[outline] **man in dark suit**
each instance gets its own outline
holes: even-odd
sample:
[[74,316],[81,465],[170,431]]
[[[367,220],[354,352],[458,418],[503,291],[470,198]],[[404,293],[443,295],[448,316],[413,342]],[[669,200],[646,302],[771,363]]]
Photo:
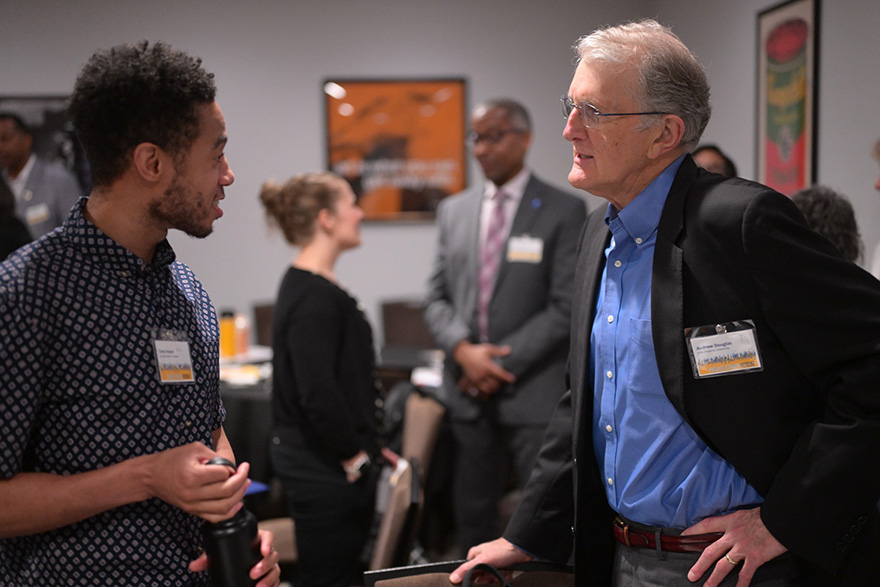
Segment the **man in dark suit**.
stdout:
[[585,218],[585,202],[539,180],[525,168],[524,161],[531,138],[531,125],[527,111],[519,104],[507,99],[490,101],[475,108],[471,121],[473,150],[487,181],[482,185],[444,200],[438,208],[439,241],[425,305],[425,319],[439,346],[447,353],[442,394],[449,411],[455,447],[453,498],[459,542],[463,550],[498,534],[497,512],[506,477],[505,456],[511,456],[519,485],[523,485],[534,463],[547,422],[565,388],[564,376],[577,239]]
[[841,256],[830,242],[809,229],[792,202],[765,186],[698,170],[688,152],[696,144],[710,116],[708,83],[699,62],[669,30],[650,20],[597,31],[578,41],[579,62],[563,106],[568,121],[563,135],[574,145],[570,183],[610,202],[588,219],[579,251],[571,328],[570,391],[560,401],[519,508],[502,538],[471,549],[471,561],[452,573],[456,583],[473,563],[488,562],[501,566],[538,557],[564,562],[573,557],[577,585],[720,585],[866,585],[876,583],[877,532],[880,473],[875,463],[880,441],[880,282]]
[[37,239],[62,224],[67,217],[74,203],[84,194],[74,175],[63,166],[43,160],[32,153],[32,137],[26,124],[18,115],[4,111],[0,116],[0,168],[4,180],[15,195],[17,216],[26,224],[33,239]]

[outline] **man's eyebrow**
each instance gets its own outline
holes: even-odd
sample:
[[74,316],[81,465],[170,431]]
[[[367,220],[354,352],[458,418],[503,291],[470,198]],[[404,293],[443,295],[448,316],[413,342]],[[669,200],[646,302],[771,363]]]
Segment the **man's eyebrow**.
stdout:
[[224,134],[225,135],[222,135],[215,141],[214,146],[215,149],[220,147],[224,145],[228,142],[228,136]]

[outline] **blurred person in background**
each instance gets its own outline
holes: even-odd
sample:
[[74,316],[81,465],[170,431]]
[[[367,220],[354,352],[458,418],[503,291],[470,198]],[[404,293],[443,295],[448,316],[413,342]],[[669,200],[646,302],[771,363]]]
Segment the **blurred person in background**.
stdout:
[[[872,262],[871,273],[880,280],[880,242],[875,247]],[[876,161],[880,164],[880,139],[875,144],[873,150],[873,155]],[[880,177],[879,175],[874,187],[880,193]]]
[[807,221],[809,226],[832,242],[844,258],[857,263],[861,258],[864,251],[853,208],[845,196],[826,186],[816,185],[799,191],[792,195],[792,201],[796,204]]
[[372,329],[357,300],[339,283],[334,270],[340,254],[361,245],[360,223],[364,215],[348,182],[329,171],[297,175],[282,185],[266,182],[259,193],[270,225],[280,230],[289,244],[299,249],[281,282],[275,306],[272,331],[273,361],[273,435],[270,461],[283,486],[289,513],[294,520],[298,559],[294,578],[296,587],[345,587],[359,582],[360,560],[373,520],[376,483],[381,459],[396,461],[396,456],[383,447],[381,394],[376,372]]
[[80,186],[72,172],[59,164],[46,161],[32,152],[32,136],[28,127],[20,116],[10,112],[0,112],[0,171],[3,180],[12,191],[15,197],[17,215],[27,226],[31,235],[35,239],[61,225],[68,215],[73,204],[83,195]]
[[733,161],[717,146],[713,144],[704,144],[696,148],[692,153],[695,163],[700,167],[714,173],[717,173],[725,177],[737,177],[738,173],[737,169]]
[[9,188],[4,182],[0,182],[0,261],[4,260],[8,255],[21,246],[28,243],[32,240],[29,232],[24,224],[15,215],[15,203],[14,196]]
[[425,322],[446,357],[441,396],[447,407],[454,441],[452,493],[456,532],[461,552],[496,535],[504,513],[499,506],[508,487],[521,488],[527,480],[556,403],[565,390],[564,378],[577,238],[586,217],[585,201],[544,182],[526,166],[525,159],[532,140],[532,124],[527,110],[515,100],[503,98],[486,101],[472,111],[469,139],[485,179],[466,191],[442,200],[437,213],[438,239],[424,307]]

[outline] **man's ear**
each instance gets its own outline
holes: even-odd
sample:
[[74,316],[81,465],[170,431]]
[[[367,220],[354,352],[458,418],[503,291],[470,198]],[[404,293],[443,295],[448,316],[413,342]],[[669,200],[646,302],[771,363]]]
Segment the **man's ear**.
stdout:
[[134,150],[133,155],[133,169],[142,180],[152,184],[161,181],[166,170],[166,167],[171,165],[170,157],[159,147],[152,143],[145,142],[137,145]]
[[663,155],[679,148],[685,129],[683,120],[675,115],[669,114],[663,116],[661,122],[657,125],[656,130],[655,138],[649,149],[649,158],[657,158]]

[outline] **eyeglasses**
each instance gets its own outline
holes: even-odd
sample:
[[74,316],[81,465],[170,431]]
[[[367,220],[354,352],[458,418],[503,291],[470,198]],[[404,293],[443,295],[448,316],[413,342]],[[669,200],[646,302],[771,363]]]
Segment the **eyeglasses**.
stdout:
[[584,126],[590,128],[594,128],[598,126],[601,117],[624,116],[655,115],[665,115],[670,113],[657,111],[649,112],[613,113],[602,113],[592,105],[586,102],[576,103],[568,96],[564,96],[560,99],[562,103],[562,111],[564,118],[569,119],[573,109],[579,110],[579,118]]
[[498,144],[507,134],[522,134],[529,131],[511,128],[509,129],[500,130],[485,134],[479,134],[475,132],[469,132],[466,137],[467,141],[470,145],[475,145],[482,142],[492,145]]

